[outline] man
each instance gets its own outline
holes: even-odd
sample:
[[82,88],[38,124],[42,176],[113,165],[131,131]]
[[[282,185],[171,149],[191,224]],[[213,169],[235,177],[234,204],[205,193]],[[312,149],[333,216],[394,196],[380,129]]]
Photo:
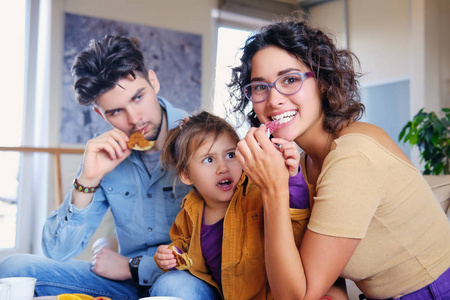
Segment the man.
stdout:
[[[74,88],[77,101],[82,105],[92,105],[96,113],[115,128],[88,141],[80,169],[74,181],[74,187],[60,207],[51,213],[44,226],[42,248],[48,258],[31,255],[18,255],[9,257],[0,263],[0,277],[17,276],[29,276],[37,278],[35,293],[39,296],[67,293],[82,293],[94,296],[105,296],[115,299],[135,299],[149,295],[149,289],[157,280],[162,273],[156,265],[153,256],[159,245],[170,243],[169,230],[180,208],[182,200],[190,188],[175,180],[175,174],[160,166],[159,157],[167,132],[187,116],[186,112],[175,108],[163,98],[157,96],[160,87],[156,74],[145,67],[142,53],[132,41],[124,37],[108,36],[101,41],[91,41],[90,46],[76,57],[72,70],[75,80]],[[82,251],[97,228],[108,208],[111,208],[119,246],[119,253],[107,248],[94,252],[92,263],[70,259]],[[177,272],[177,278],[160,282],[158,287],[171,293],[181,293],[185,299],[210,299],[215,297],[213,289],[187,272]],[[154,147],[145,152],[131,151],[126,144],[130,135],[141,130],[147,140],[155,141]],[[176,291],[172,290],[173,281],[178,282]]]

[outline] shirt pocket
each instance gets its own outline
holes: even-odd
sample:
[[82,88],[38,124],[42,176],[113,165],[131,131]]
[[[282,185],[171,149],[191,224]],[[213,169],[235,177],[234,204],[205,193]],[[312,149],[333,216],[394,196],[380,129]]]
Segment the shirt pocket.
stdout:
[[264,259],[264,247],[263,214],[263,209],[259,210],[255,210],[247,213],[246,217],[244,231],[244,245],[243,249],[244,255],[248,258],[260,258]]
[[111,211],[113,215],[114,222],[119,225],[126,225],[131,223],[135,218],[135,213],[139,211],[142,215],[142,208],[137,207],[137,186],[134,184],[130,184],[116,183],[114,184],[106,182],[102,182],[101,184],[104,191],[106,197],[110,205]]
[[171,225],[174,221],[177,215],[181,209],[182,202],[187,193],[191,190],[190,186],[181,185],[174,188],[171,186],[164,187],[162,188],[164,200],[164,205],[167,219],[167,223]]

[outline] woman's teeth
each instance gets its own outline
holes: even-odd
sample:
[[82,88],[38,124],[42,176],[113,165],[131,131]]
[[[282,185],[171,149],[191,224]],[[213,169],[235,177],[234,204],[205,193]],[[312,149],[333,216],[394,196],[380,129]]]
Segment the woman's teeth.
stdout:
[[297,113],[296,111],[289,111],[291,112],[286,112],[282,114],[276,115],[269,117],[273,120],[278,120],[279,124],[283,124],[288,122],[292,120]]

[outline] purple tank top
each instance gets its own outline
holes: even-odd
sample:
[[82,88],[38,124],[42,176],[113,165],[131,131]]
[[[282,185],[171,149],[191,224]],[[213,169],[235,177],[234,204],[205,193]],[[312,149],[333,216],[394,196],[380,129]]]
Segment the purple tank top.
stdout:
[[206,264],[208,268],[212,275],[213,280],[221,286],[221,268],[222,258],[221,254],[222,250],[223,224],[224,218],[214,224],[210,225],[206,225],[204,222],[204,213],[203,215],[202,221],[201,236],[201,247],[203,256]]
[[299,164],[299,171],[297,175],[289,178],[289,196],[290,208],[294,208],[301,209],[310,207],[309,198],[309,191],[308,186],[303,176],[301,167]]

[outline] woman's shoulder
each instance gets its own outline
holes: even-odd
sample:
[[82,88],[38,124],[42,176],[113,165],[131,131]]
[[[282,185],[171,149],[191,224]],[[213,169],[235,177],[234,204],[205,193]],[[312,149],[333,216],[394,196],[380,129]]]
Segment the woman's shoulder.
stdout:
[[358,134],[367,136],[373,139],[379,143],[382,144],[388,141],[393,141],[389,136],[384,130],[377,126],[369,123],[361,122],[355,122],[345,127],[338,133],[338,138],[350,134]]
[[[338,133],[338,142],[347,143],[353,148],[362,147],[365,145],[373,145],[374,143],[380,146],[392,154],[410,164],[411,164],[409,159],[398,146],[393,140],[384,130],[377,126],[369,123],[359,122],[354,122],[348,126]],[[363,139],[367,143],[362,143]],[[354,141],[358,139],[358,142]]]

